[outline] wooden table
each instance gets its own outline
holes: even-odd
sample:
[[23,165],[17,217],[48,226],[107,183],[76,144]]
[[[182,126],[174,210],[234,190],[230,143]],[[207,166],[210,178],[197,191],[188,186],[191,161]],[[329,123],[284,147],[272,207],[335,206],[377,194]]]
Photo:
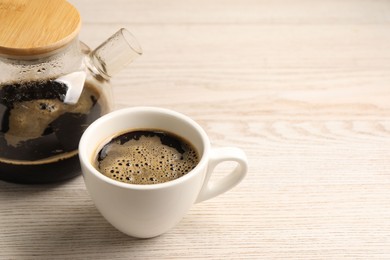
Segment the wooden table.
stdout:
[[[117,0],[103,1],[71,0],[81,13],[84,20],[80,38],[93,48],[121,27],[126,27],[136,35],[144,50],[144,55],[112,79],[117,108],[142,105],[161,106],[187,114],[199,122],[210,136],[214,146],[236,145],[246,151],[250,165],[247,178],[231,191],[209,201],[195,205],[179,225],[169,232],[155,239],[141,240],[125,236],[108,224],[95,208],[86,190],[81,176],[61,184],[29,186],[0,182],[0,259],[260,259],[390,259],[390,2],[385,0],[330,0],[326,1],[284,0],[267,1],[263,0],[163,1],[152,0],[144,1]],[[229,163],[219,167],[216,175],[223,175],[229,167]]]

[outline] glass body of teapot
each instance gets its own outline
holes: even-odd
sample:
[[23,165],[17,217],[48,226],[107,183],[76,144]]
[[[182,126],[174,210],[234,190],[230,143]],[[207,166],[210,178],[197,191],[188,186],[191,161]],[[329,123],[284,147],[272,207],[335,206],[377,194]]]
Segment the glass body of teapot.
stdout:
[[64,180],[80,174],[80,169],[78,155],[78,146],[79,140],[85,129],[95,120],[112,109],[113,103],[111,89],[109,82],[111,76],[130,62],[133,58],[141,53],[139,46],[134,47],[135,42],[126,30],[122,29],[95,50],[91,52],[88,47],[76,38],[64,46],[51,52],[31,56],[4,55],[0,54],[0,179],[13,182],[26,183],[46,183]]

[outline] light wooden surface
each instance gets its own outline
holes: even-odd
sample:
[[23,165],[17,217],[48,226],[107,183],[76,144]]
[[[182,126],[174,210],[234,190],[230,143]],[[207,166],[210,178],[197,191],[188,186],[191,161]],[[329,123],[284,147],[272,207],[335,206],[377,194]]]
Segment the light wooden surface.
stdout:
[[[61,184],[45,186],[24,186],[0,182],[0,259],[293,259],[390,259],[390,2],[363,0],[282,0],[268,1],[264,0],[138,1],[122,0],[100,1],[71,0],[81,13],[83,22],[80,38],[93,48],[121,27],[126,27],[136,35],[144,49],[144,55],[113,80],[117,108],[141,105],[163,106],[187,114],[199,122],[209,134],[214,146],[234,145],[243,148],[249,157],[250,168],[247,178],[232,190],[216,198],[194,206],[180,224],[168,233],[154,239],[138,240],[123,235],[108,224],[98,213],[85,189],[82,176]],[[219,166],[217,175],[222,175],[230,166]]]

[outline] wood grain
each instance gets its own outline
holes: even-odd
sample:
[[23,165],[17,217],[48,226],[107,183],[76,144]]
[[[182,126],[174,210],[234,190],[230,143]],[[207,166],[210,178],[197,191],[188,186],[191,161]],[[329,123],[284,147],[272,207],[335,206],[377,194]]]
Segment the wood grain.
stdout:
[[[128,237],[115,230],[99,215],[87,193],[81,176],[63,184],[43,186],[24,186],[0,182],[0,259],[337,259],[390,259],[390,253],[390,60],[389,43],[390,1],[351,0],[309,1],[304,0],[184,1],[139,1],[119,0],[91,2],[80,0],[71,2],[80,10],[83,22],[80,38],[93,48],[121,27],[127,27],[140,41],[145,54],[112,80],[117,108],[141,105],[163,106],[187,114],[199,122],[209,135],[214,146],[239,146],[245,150],[249,159],[249,173],[246,179],[232,190],[214,199],[195,205],[179,225],[168,233],[154,239],[139,240]],[[216,178],[228,172],[230,164],[217,167]]]

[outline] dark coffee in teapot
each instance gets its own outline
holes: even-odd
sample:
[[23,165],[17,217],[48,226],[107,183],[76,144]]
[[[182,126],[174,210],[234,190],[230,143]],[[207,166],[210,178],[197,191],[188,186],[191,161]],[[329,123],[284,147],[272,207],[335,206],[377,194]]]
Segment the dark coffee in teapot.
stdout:
[[80,173],[77,151],[80,138],[87,126],[106,112],[106,102],[95,86],[90,83],[86,83],[78,100],[75,104],[69,104],[64,101],[68,88],[65,84],[50,80],[0,85],[0,179],[17,182],[36,183],[43,183],[64,180]]

